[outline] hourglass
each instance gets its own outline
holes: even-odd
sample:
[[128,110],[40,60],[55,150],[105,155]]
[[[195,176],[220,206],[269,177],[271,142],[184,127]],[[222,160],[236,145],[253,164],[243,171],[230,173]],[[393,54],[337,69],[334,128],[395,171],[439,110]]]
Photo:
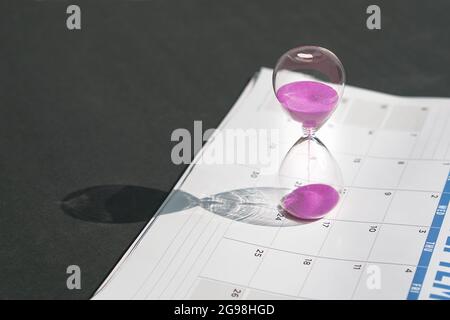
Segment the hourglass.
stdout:
[[280,57],[273,72],[273,87],[277,99],[293,120],[302,124],[304,134],[290,149],[284,158],[279,169],[278,178],[281,187],[286,191],[280,201],[281,207],[290,214],[301,219],[317,219],[321,218],[331,211],[339,202],[343,189],[342,175],[339,167],[333,157],[325,146],[315,135],[317,131],[327,120],[337,107],[343,92],[345,80],[345,72],[342,64],[335,54],[324,48],[313,46],[302,46],[290,50]]

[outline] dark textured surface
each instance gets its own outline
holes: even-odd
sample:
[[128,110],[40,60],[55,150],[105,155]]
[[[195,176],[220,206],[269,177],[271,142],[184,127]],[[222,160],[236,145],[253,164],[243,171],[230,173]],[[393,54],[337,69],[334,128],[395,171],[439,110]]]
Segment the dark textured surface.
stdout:
[[[1,1],[0,76],[1,81],[0,154],[0,298],[89,298],[144,225],[144,222],[111,224],[80,220],[64,213],[60,203],[68,194],[96,186],[122,185],[148,188],[155,191],[153,207],[157,207],[185,168],[170,163],[170,133],[181,126],[192,130],[194,120],[202,120],[204,129],[217,126],[251,75],[261,66],[271,66],[284,50],[300,44],[321,45],[331,49],[340,57],[346,69],[349,84],[395,94],[412,95],[448,96],[450,63],[449,22],[450,6],[447,1],[377,1],[382,9],[382,31],[368,31],[365,26],[367,1],[268,1],[254,0],[200,1],[151,0],[147,1],[77,1],[82,10],[82,31],[68,31],[65,25],[67,1]],[[66,290],[66,267],[72,264],[80,265],[82,272],[82,290]],[[121,206],[133,201],[119,197]]]

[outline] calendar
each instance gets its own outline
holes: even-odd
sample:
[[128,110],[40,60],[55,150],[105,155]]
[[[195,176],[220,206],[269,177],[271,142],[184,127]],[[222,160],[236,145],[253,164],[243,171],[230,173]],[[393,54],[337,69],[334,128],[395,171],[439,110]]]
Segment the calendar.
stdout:
[[[450,299],[450,218],[446,217],[450,196],[450,98],[400,97],[354,87],[347,86],[341,104],[317,135],[325,143],[341,169],[345,186],[339,205],[322,219],[313,221],[292,221],[277,210],[277,189],[273,187],[273,172],[290,146],[302,135],[301,126],[284,114],[273,93],[271,81],[272,70],[263,67],[252,79],[228,114],[186,171],[161,207],[94,295],[93,299],[345,299]],[[224,147],[219,135],[229,129],[266,132],[266,151],[271,161],[261,163],[213,163],[211,154]],[[272,128],[274,135],[267,134]]]

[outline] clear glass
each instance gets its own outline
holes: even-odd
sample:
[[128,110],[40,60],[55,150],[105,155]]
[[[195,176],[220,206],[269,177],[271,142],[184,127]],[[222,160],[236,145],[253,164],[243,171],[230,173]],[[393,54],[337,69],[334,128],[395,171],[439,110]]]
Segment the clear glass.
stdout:
[[292,147],[282,161],[278,175],[280,187],[287,190],[280,200],[281,207],[291,215],[301,219],[318,219],[323,217],[337,206],[343,191],[343,183],[341,171],[336,161],[326,147],[315,135],[317,131],[329,118],[337,107],[343,94],[345,79],[345,72],[342,64],[335,54],[324,48],[313,46],[302,46],[290,50],[281,56],[273,72],[273,88],[276,96],[281,105],[291,118],[302,125],[304,134]]

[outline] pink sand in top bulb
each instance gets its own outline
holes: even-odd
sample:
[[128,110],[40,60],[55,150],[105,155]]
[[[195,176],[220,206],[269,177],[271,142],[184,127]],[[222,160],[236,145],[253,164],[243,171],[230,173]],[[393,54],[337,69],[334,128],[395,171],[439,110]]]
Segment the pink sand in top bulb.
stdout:
[[323,83],[312,81],[298,81],[286,84],[279,88],[276,93],[277,98],[284,108],[286,108],[294,120],[301,122],[305,128],[317,128],[325,121],[334,109],[338,100],[338,94],[333,88]]
[[309,184],[311,185],[300,186],[283,198],[282,203],[283,208],[289,213],[294,216],[301,219],[318,219],[323,217],[335,207],[339,200],[339,193],[331,186],[324,184]]

